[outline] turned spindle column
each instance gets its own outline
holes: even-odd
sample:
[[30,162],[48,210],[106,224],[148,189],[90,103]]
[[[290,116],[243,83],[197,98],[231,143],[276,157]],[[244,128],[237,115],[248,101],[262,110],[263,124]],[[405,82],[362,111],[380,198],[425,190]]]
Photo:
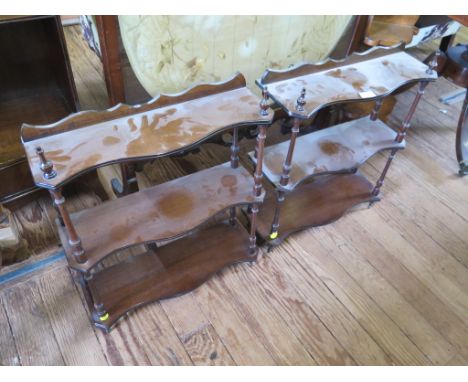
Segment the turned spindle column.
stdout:
[[81,241],[72,222],[69,214],[65,206],[65,199],[62,195],[61,190],[50,190],[54,203],[58,210],[63,222],[68,235],[68,242],[71,247],[72,253],[77,262],[81,264],[87,261],[86,255],[81,243]]
[[[43,177],[48,180],[51,179],[55,178],[57,176],[57,172],[54,170],[53,166],[53,162],[49,160],[45,157],[45,153],[42,147],[36,147],[36,154],[38,155],[40,162],[40,168],[43,173]],[[64,226],[64,222],[61,214],[58,208],[57,204],[53,203],[54,209],[56,210],[61,226]]]
[[[267,116],[269,107],[268,100],[269,96],[268,93],[268,89],[266,85],[262,90],[262,98],[260,102],[260,115],[265,116]],[[258,158],[257,145],[255,147],[254,154],[254,158],[257,159]]]
[[[230,158],[231,168],[238,168],[239,164],[239,158],[238,129],[237,127],[233,129],[233,131],[231,149],[231,156]],[[236,207],[232,207],[230,210],[230,224],[233,225],[235,224],[236,214]]]
[[[410,123],[419,102],[421,98],[424,93],[425,88],[429,82],[425,81],[420,83],[416,96],[412,103],[408,112],[398,131],[395,141],[401,143],[405,138],[408,130],[411,124]],[[384,182],[385,177],[398,149],[392,149],[390,153],[389,157],[381,174],[372,192],[372,195],[375,199],[380,194],[380,190]]]
[[[259,132],[257,138],[257,142],[256,146],[257,152],[257,159],[256,166],[254,174],[254,184],[253,193],[255,198],[261,196],[262,192],[262,182],[263,172],[262,168],[263,164],[264,147],[264,143],[266,139],[266,126],[262,125],[263,126],[259,126]],[[253,256],[256,252],[256,221],[259,210],[258,203],[253,203],[251,209],[250,241],[249,248],[249,254]]]
[[381,99],[376,99],[374,107],[370,115],[370,119],[373,121],[376,121],[378,117],[378,114],[382,105],[383,101],[382,97]]
[[[258,132],[255,151],[256,159],[256,165],[254,173],[254,184],[253,193],[255,198],[261,197],[262,193],[263,161],[264,153],[264,146],[266,138],[266,126],[261,124],[258,128]],[[256,252],[256,221],[259,210],[258,203],[253,203],[251,210],[251,216],[249,252],[250,256],[254,256]],[[268,95],[266,87],[262,90],[262,99],[260,103],[260,116],[267,116],[269,107],[268,102]]]
[[[291,132],[290,142],[286,158],[283,167],[282,175],[280,181],[280,185],[284,187],[289,183],[292,159],[296,141],[296,139],[299,133],[300,120],[295,117],[293,126]],[[281,205],[285,198],[285,192],[281,190],[277,190],[277,200],[274,217],[271,228],[270,239],[275,239],[278,235],[279,225],[279,221]],[[297,105],[301,105],[298,103],[303,99],[303,95],[301,92],[301,97],[298,98]],[[303,104],[299,107],[303,108]],[[300,109],[297,107],[298,111]]]

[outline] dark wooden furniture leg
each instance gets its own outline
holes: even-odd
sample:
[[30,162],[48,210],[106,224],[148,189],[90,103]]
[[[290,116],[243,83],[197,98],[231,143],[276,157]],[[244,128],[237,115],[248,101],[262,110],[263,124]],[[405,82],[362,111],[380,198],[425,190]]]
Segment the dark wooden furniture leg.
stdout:
[[[231,155],[230,159],[231,167],[234,168],[238,168],[239,162],[239,145],[238,141],[239,139],[238,128],[234,128],[233,131],[232,143],[231,148]],[[236,219],[236,207],[232,207],[230,210],[230,221],[231,225],[235,225]]]
[[[254,174],[254,188],[253,192],[255,197],[259,197],[262,193],[262,180],[263,174],[262,170],[263,162],[264,150],[264,146],[266,138],[266,126],[262,125],[258,127],[259,131],[257,138],[256,151],[257,157],[257,161]],[[254,203],[251,208],[250,229],[249,255],[255,256],[257,251],[256,244],[256,221],[259,210],[258,203]]]
[[[291,130],[291,134],[290,143],[285,161],[283,165],[283,170],[280,182],[281,186],[286,186],[289,181],[289,176],[291,168],[291,164],[295,145],[296,140],[299,133],[300,119],[296,118],[295,117],[293,126]],[[277,204],[275,209],[275,213],[271,228],[270,239],[274,240],[278,236],[280,211],[281,205],[284,200],[285,196],[285,191],[278,190],[277,200]]]
[[467,90],[458,123],[456,138],[456,153],[458,162],[460,167],[459,172],[461,176],[468,174],[468,90]]
[[53,201],[59,212],[59,216],[60,216],[66,229],[68,236],[68,241],[72,249],[73,255],[78,263],[83,263],[87,261],[86,256],[79,237],[72,222],[68,211],[65,206],[65,199],[62,195],[61,190],[51,190],[50,192],[52,196]]

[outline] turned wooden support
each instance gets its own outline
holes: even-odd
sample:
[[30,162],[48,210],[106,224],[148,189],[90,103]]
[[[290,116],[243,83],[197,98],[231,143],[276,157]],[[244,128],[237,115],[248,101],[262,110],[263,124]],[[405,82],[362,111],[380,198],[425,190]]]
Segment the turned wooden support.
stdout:
[[44,151],[41,147],[36,147],[36,153],[39,157],[41,163],[40,164],[40,168],[43,173],[43,177],[46,179],[51,179],[57,176],[57,172],[54,170],[52,161],[46,159]]
[[[239,154],[238,133],[238,128],[234,128],[233,131],[231,149],[231,156],[230,158],[231,168],[238,168],[239,164]],[[234,225],[235,224],[236,214],[236,207],[232,207],[230,210],[230,224]]]
[[[260,107],[260,115],[263,116],[267,116],[269,107],[268,100],[269,96],[268,93],[268,89],[266,85],[262,90],[262,98],[259,105]],[[254,156],[257,160],[258,156],[258,141],[254,152]],[[258,135],[257,138],[258,140]]]
[[65,199],[62,195],[61,190],[50,190],[54,203],[57,209],[65,227],[68,235],[68,241],[71,247],[73,255],[78,263],[84,263],[87,259],[79,237],[72,222],[69,214],[65,206]]
[[256,223],[258,212],[259,212],[258,203],[253,203],[251,207],[250,231],[249,242],[249,255],[253,257],[256,253]]
[[[254,186],[253,191],[254,197],[259,197],[262,193],[263,162],[264,150],[264,146],[266,138],[266,126],[261,124],[258,128],[259,132],[257,136],[256,149],[257,154],[257,158],[256,165],[254,173]],[[258,212],[259,210],[258,203],[253,203],[251,210],[251,216],[250,235],[249,254],[253,256],[256,252],[256,224]]]
[[263,164],[264,150],[264,146],[266,138],[266,126],[262,125],[258,127],[259,131],[257,138],[256,146],[257,158],[255,170],[254,175],[254,196],[257,197],[261,195],[262,191]]
[[277,202],[275,207],[275,211],[273,220],[270,235],[270,239],[276,239],[278,235],[279,227],[279,220],[281,208],[281,206],[285,199],[285,192],[283,191],[278,191],[277,194]]
[[[397,135],[395,139],[396,142],[401,143],[405,139],[407,131],[411,125],[410,123],[419,102],[424,92],[425,87],[429,84],[425,81],[420,83],[417,93],[413,101],[407,114],[400,127]],[[385,165],[384,169],[379,178],[372,192],[372,196],[376,197],[380,194],[380,190],[384,182],[385,177],[392,162],[395,156],[397,149],[393,149]]]
[[231,164],[231,168],[237,168],[239,163],[239,149],[238,136],[239,136],[238,132],[238,128],[234,128],[233,131],[232,137],[231,152],[230,162]]
[[[283,167],[282,175],[280,181],[280,186],[286,186],[289,182],[290,173],[293,154],[295,146],[297,136],[299,132],[300,120],[295,117],[291,133],[290,143]],[[271,228],[270,239],[275,239],[278,235],[279,225],[280,207],[285,197],[285,193],[282,191],[278,191],[277,200],[274,217]],[[302,90],[305,92],[305,89]]]
[[283,170],[282,175],[279,183],[283,186],[287,185],[289,181],[289,176],[291,168],[291,164],[294,150],[297,136],[299,132],[300,120],[297,118],[295,118],[291,132],[290,143],[285,161],[283,165]]
[[377,99],[375,103],[374,107],[370,115],[370,119],[373,121],[376,121],[378,117],[378,114],[382,105],[383,101],[383,98],[379,99]]
[[376,197],[380,194],[380,190],[384,182],[385,177],[392,162],[395,156],[397,149],[392,149],[390,155],[380,176],[372,192],[372,197]]
[[425,88],[429,82],[425,81],[420,83],[415,99],[414,99],[406,116],[400,127],[395,141],[399,143],[405,139],[407,131],[411,125],[410,123],[419,102],[421,98],[424,93]]
[[134,192],[138,192],[138,185],[136,175],[136,165],[133,163],[121,163],[120,166],[122,182],[117,178],[111,179],[111,185],[114,192],[117,197],[124,196]]

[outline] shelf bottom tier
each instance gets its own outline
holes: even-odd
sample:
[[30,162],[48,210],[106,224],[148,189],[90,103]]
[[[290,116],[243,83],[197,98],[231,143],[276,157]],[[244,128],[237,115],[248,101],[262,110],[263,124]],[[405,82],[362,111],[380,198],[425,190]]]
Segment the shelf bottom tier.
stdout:
[[277,194],[270,192],[267,196],[259,211],[257,222],[257,233],[270,245],[278,245],[288,236],[293,233],[308,228],[328,224],[340,218],[347,210],[356,205],[365,202],[375,201],[379,199],[372,196],[373,185],[364,177],[357,173],[346,175],[333,175],[318,177],[310,183],[300,186],[293,191],[285,194],[285,199],[280,207],[279,230],[277,237],[270,239],[271,227],[277,203]]
[[[96,326],[107,331],[124,315],[130,311],[148,303],[183,294],[195,289],[224,267],[236,263],[256,260],[256,254],[249,256],[248,252],[249,242],[249,234],[237,220],[235,225],[224,222],[215,225],[198,231],[191,235],[149,252],[129,258],[125,261],[96,273],[92,279],[88,281],[85,291],[90,302],[102,302],[108,315],[105,322],[93,317]],[[94,307],[90,306],[91,312]]]

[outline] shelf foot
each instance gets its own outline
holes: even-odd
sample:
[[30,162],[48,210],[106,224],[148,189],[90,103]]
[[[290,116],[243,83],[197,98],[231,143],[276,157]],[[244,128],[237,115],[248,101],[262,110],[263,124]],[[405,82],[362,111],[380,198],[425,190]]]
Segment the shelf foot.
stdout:
[[371,208],[374,203],[375,205],[375,203],[380,201],[381,199],[380,194],[378,195],[373,197],[373,199],[369,201],[368,208]]

